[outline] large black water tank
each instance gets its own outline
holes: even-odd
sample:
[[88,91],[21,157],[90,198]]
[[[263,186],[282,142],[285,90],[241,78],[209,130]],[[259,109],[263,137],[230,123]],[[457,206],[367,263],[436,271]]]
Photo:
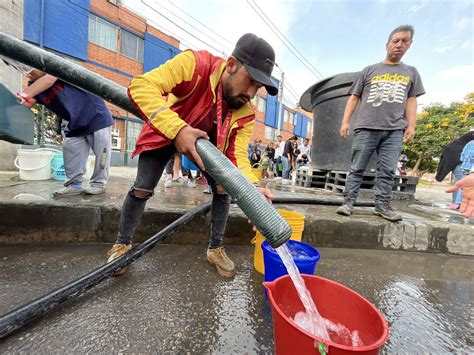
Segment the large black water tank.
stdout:
[[[357,120],[357,108],[350,121],[351,131],[349,137],[345,140],[340,137],[339,131],[345,107],[349,97],[349,90],[359,72],[339,74],[325,79],[315,84],[306,90],[300,99],[300,104],[303,109],[307,111],[313,112],[312,166],[316,169],[334,171],[349,171],[351,163],[351,151],[353,136],[353,129]],[[376,165],[373,158],[366,170],[374,169]]]

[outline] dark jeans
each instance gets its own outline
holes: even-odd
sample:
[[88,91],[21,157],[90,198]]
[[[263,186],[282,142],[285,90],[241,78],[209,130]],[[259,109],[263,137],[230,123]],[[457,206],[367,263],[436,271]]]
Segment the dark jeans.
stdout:
[[403,136],[403,130],[376,130],[360,129],[355,131],[352,147],[351,169],[347,178],[344,195],[351,198],[356,201],[360,188],[364,172],[374,152],[378,153],[375,188],[375,203],[390,202],[392,195],[392,189],[399,156],[402,148]]
[[[163,148],[144,152],[140,154],[138,164],[137,176],[134,184],[125,199],[122,206],[117,243],[127,244],[131,243],[135,231],[141,219],[148,198],[139,198],[133,195],[133,190],[140,190],[152,193],[151,197],[162,175],[166,165],[170,158],[176,151],[174,146],[168,146]],[[229,209],[230,197],[227,193],[217,193],[216,182],[209,175],[205,173],[206,178],[211,188],[213,193],[211,209],[211,230],[209,244],[209,248],[215,248],[222,245]]]

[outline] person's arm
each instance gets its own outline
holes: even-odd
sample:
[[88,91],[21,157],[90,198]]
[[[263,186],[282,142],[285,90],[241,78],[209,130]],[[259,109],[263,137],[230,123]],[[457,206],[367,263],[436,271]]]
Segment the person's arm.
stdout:
[[202,138],[209,139],[206,132],[191,127],[175,112],[169,108],[164,96],[171,93],[177,97],[181,98],[191,94],[197,85],[198,80],[203,80],[195,73],[196,59],[194,53],[186,50],[159,67],[145,74],[134,77],[128,89],[129,96],[141,114],[141,117],[158,133],[163,135],[169,139],[173,140],[177,150],[184,154],[197,164],[201,170],[205,170],[204,165],[196,150],[195,145],[197,139]]
[[56,114],[54,127],[56,135],[56,140],[60,143],[61,143],[63,139],[61,129],[62,122],[62,118],[58,115]]
[[406,143],[410,142],[413,138],[415,134],[416,122],[417,99],[414,95],[413,97],[408,97],[405,112],[405,116],[408,124],[404,134],[404,142]]
[[445,191],[451,193],[460,188],[461,188],[462,192],[462,203],[460,208],[460,212],[466,217],[474,217],[474,170],[471,170],[471,173],[460,180],[454,184],[449,188]]
[[32,98],[50,88],[55,84],[58,79],[55,77],[49,74],[45,74],[45,75],[41,77],[35,81],[23,91],[26,94],[31,98]]
[[17,97],[19,98],[19,102],[29,108],[33,107],[37,102],[34,97],[41,93],[50,88],[54,85],[58,78],[48,74],[44,75],[35,81],[22,92],[17,92]]
[[360,98],[358,95],[352,94],[349,98],[344,111],[343,118],[341,124],[340,133],[341,137],[345,139],[348,137],[350,129],[350,120],[355,109]]

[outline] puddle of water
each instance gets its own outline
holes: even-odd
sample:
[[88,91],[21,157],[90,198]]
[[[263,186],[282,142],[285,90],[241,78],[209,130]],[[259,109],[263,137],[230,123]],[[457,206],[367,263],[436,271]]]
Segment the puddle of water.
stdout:
[[474,353],[474,344],[472,334],[473,301],[474,289],[473,284],[453,282],[427,281],[421,279],[402,279],[391,282],[378,294],[382,301],[378,306],[384,315],[389,325],[390,331],[390,336],[383,350],[387,353]]

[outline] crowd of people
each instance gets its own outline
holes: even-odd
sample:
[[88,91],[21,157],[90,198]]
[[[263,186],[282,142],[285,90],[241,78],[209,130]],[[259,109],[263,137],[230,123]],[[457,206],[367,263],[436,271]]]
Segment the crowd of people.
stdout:
[[[117,240],[106,255],[109,262],[128,252],[133,247],[132,240],[145,208],[165,170],[168,177],[165,186],[195,186],[188,170],[182,168],[184,155],[196,164],[212,193],[211,222],[206,258],[222,276],[231,277],[235,275],[235,265],[224,250],[223,241],[229,211],[230,195],[208,174],[195,146],[198,138],[208,139],[232,162],[251,183],[277,176],[288,181],[293,170],[311,163],[310,139],[291,136],[286,140],[280,135],[266,145],[258,138],[246,146],[253,133],[255,111],[250,101],[263,86],[269,95],[275,96],[279,92],[271,77],[275,62],[274,49],[263,39],[249,33],[239,39],[231,56],[225,60],[206,51],[184,51],[154,70],[133,78],[128,91],[129,95],[145,123],[139,136],[132,156],[138,156],[138,168],[135,182],[126,195],[122,206]],[[374,151],[379,152],[375,193],[375,214],[391,221],[399,221],[403,217],[391,207],[392,189],[403,140],[408,143],[415,135],[417,97],[425,93],[417,69],[402,63],[401,59],[411,45],[414,31],[412,26],[401,26],[392,31],[386,44],[387,55],[384,61],[364,68],[352,86],[340,129],[341,138],[346,138],[351,133],[349,122],[358,104],[358,119],[354,131],[351,168],[346,184],[343,205],[337,210],[338,214],[351,216],[359,191],[364,171]],[[38,101],[69,122],[65,131],[64,153],[66,176],[65,188],[54,193],[59,196],[104,193],[110,162],[110,128],[114,121],[102,100],[40,71],[34,70],[29,73],[30,86],[18,94],[19,102],[30,107]],[[451,189],[462,188],[464,192],[461,212],[468,216],[474,215],[474,176],[471,165],[471,174],[458,181]],[[85,171],[85,164],[90,148],[96,155],[96,165],[88,188],[82,188],[82,177]],[[271,201],[272,195],[268,189],[260,187],[260,192]],[[256,177],[252,168],[261,169],[261,176]],[[124,268],[116,274],[125,273]]]
[[266,179],[275,177],[279,177],[284,180],[288,180],[291,173],[303,166],[308,166],[311,161],[311,147],[309,138],[302,138],[299,144],[297,136],[290,136],[285,142],[281,135],[277,135],[276,140],[271,141],[267,144],[263,143],[261,139],[257,138],[250,142],[247,149],[247,153],[249,161],[252,167],[261,171],[260,179]]

